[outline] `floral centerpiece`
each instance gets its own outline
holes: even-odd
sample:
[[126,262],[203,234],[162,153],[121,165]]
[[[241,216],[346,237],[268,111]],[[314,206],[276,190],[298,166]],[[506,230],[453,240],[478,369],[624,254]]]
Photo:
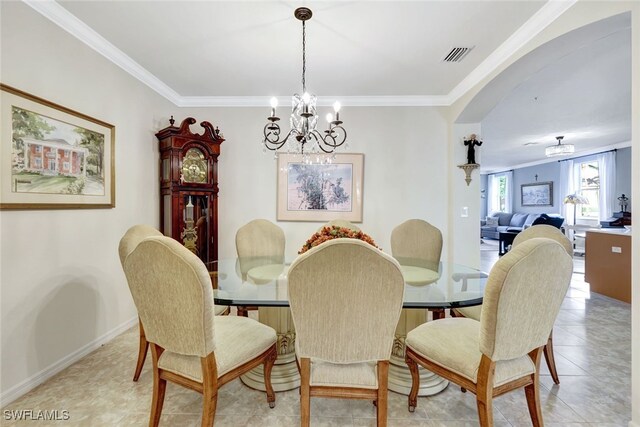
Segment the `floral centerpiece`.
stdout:
[[338,238],[352,238],[361,240],[379,249],[379,248],[371,237],[361,231],[356,231],[349,228],[336,226],[325,226],[318,232],[312,235],[298,252],[298,254],[302,254],[311,249],[327,241]]

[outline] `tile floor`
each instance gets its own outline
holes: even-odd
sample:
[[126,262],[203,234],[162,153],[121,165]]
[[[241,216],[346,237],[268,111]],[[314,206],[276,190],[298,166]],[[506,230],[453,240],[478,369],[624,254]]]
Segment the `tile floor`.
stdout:
[[[631,384],[630,305],[595,294],[590,294],[581,274],[576,273],[554,328],[555,355],[562,385],[553,384],[545,364],[542,364],[541,395],[545,424],[550,427],[601,426],[627,427],[631,410]],[[3,409],[69,410],[70,420],[56,423],[38,421],[30,422],[4,421],[4,410],[0,423],[3,427],[33,425],[96,426],[144,426],[148,424],[152,379],[148,359],[139,382],[131,381],[137,353],[137,328],[133,328]],[[277,394],[276,408],[270,411],[264,394],[250,389],[237,380],[220,389],[215,426],[299,426],[298,390]],[[458,387],[450,385],[444,392],[428,398],[419,398],[416,413],[408,413],[406,397],[389,392],[389,426],[433,426],[462,427],[478,425],[475,399],[471,393],[461,393]],[[375,426],[375,410],[370,401],[323,399],[312,399],[312,426]],[[161,423],[165,426],[200,426],[201,396],[169,383]],[[531,425],[523,391],[516,391],[495,399],[494,409],[496,427]],[[489,270],[497,258],[497,251],[483,250],[482,255],[483,269]],[[582,259],[576,258],[576,271],[584,271]]]

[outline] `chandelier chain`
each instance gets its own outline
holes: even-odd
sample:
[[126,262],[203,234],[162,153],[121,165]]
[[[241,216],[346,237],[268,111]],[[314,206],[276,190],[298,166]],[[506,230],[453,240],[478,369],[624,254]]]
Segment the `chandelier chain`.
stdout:
[[305,77],[306,71],[306,30],[305,21],[302,21],[303,33],[302,48],[303,46],[303,60],[302,75],[302,79],[303,93],[306,92],[306,81]]

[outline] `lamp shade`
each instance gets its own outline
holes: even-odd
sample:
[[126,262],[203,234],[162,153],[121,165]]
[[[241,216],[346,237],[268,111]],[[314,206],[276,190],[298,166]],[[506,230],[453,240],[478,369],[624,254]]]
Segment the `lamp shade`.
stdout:
[[585,197],[579,194],[573,193],[575,194],[570,194],[565,197],[564,200],[564,204],[571,204],[575,205],[580,204],[588,204],[589,200]]

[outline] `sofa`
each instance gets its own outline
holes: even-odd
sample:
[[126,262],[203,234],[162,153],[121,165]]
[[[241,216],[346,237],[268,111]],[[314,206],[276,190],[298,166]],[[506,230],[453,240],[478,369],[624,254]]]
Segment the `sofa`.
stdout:
[[556,227],[560,228],[564,222],[564,218],[556,215],[517,213],[496,212],[486,218],[486,220],[481,220],[481,238],[499,239],[500,232],[519,232],[533,225],[542,224],[552,225]]

